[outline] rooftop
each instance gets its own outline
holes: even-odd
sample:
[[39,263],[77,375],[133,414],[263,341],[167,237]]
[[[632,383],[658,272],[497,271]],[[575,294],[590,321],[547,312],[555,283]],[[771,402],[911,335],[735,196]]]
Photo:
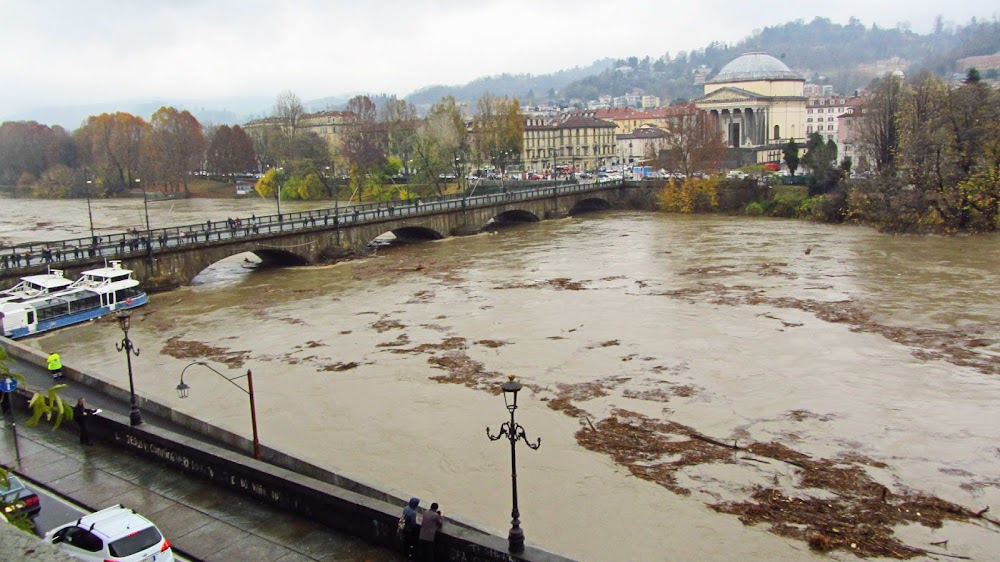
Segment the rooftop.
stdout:
[[711,84],[766,80],[805,80],[802,76],[792,71],[782,62],[774,57],[762,52],[751,52],[742,55],[724,66],[716,76],[707,82]]

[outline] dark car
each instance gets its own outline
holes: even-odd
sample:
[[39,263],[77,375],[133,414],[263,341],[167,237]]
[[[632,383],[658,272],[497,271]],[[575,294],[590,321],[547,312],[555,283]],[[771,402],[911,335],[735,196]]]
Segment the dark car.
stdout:
[[23,514],[30,518],[37,516],[41,508],[39,497],[33,492],[24,486],[22,482],[12,473],[8,473],[6,481],[0,476],[0,502],[2,502],[3,510],[5,516]]

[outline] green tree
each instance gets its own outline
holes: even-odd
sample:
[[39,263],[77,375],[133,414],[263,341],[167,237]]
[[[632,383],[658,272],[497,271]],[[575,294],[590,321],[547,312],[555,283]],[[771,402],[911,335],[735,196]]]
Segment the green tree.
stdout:
[[447,96],[432,106],[423,124],[418,128],[414,148],[414,177],[419,185],[426,186],[420,194],[427,195],[431,190],[439,195],[444,195],[446,186],[445,177],[453,171],[456,159],[461,159],[469,152],[465,124],[454,98]]
[[376,185],[383,178],[379,171],[385,166],[386,156],[384,145],[384,137],[377,121],[377,107],[368,96],[356,96],[347,103],[348,117],[345,121],[343,140],[340,150],[341,156],[347,161],[351,177],[352,196],[359,194],[359,201],[363,200],[365,192],[380,192],[380,186]]
[[801,164],[810,168],[812,174],[808,182],[810,196],[828,193],[836,188],[842,176],[842,170],[836,166],[837,156],[837,145],[831,140],[824,142],[820,134],[815,132],[810,134],[806,147],[806,154],[801,159]]
[[788,167],[791,176],[794,176],[800,164],[799,147],[794,139],[790,139],[784,147],[782,151],[784,161]]

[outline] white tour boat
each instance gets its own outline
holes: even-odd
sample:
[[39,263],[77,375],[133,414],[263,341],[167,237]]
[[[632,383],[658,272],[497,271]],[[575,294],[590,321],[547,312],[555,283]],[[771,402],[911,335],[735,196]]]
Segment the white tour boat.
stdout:
[[101,317],[107,314],[144,305],[148,302],[148,296],[139,286],[139,282],[132,277],[132,270],[122,269],[120,261],[110,261],[105,267],[84,271],[79,279],[65,289],[32,297],[0,303],[0,332],[3,336],[14,339],[41,333]]
[[18,300],[22,300],[41,295],[56,292],[68,288],[73,282],[64,276],[63,270],[49,269],[48,273],[22,277],[19,283],[13,287],[0,291],[0,304]]

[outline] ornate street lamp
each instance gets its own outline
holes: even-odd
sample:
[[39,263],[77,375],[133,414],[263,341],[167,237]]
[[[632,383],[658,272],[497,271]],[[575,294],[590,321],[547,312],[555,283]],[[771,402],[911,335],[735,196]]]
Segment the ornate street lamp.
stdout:
[[[260,460],[260,445],[258,435],[253,386],[252,379],[252,372],[248,369],[245,375],[240,375],[232,377],[228,377],[222,373],[216,370],[206,363],[202,361],[195,361],[186,366],[182,371],[180,377],[180,381],[176,388],[179,397],[183,399],[188,397],[190,388],[184,381],[184,374],[188,368],[194,365],[200,365],[207,368],[232,384],[249,396],[253,438],[254,459]],[[238,385],[234,381],[246,376],[248,383],[248,390]]]
[[130,387],[130,410],[129,415],[130,421],[130,425],[135,426],[142,424],[141,415],[137,406],[135,391],[131,358],[132,355],[139,356],[140,350],[134,346],[128,335],[131,313],[127,310],[119,310],[116,315],[124,335],[121,345],[116,343],[116,349],[120,352],[124,351],[127,359],[129,383]]
[[517,394],[522,388],[522,384],[516,381],[514,375],[510,375],[508,381],[501,386],[506,406],[510,414],[510,421],[502,424],[497,435],[492,435],[488,426],[486,430],[488,438],[492,441],[498,440],[505,435],[510,442],[511,449],[512,491],[513,505],[512,514],[512,524],[508,538],[510,552],[519,553],[524,551],[524,533],[520,526],[517,491],[516,458],[516,451],[515,444],[519,439],[523,439],[526,445],[533,450],[537,450],[540,446],[540,437],[534,445],[529,440],[523,427],[515,422],[515,411],[517,407]]

